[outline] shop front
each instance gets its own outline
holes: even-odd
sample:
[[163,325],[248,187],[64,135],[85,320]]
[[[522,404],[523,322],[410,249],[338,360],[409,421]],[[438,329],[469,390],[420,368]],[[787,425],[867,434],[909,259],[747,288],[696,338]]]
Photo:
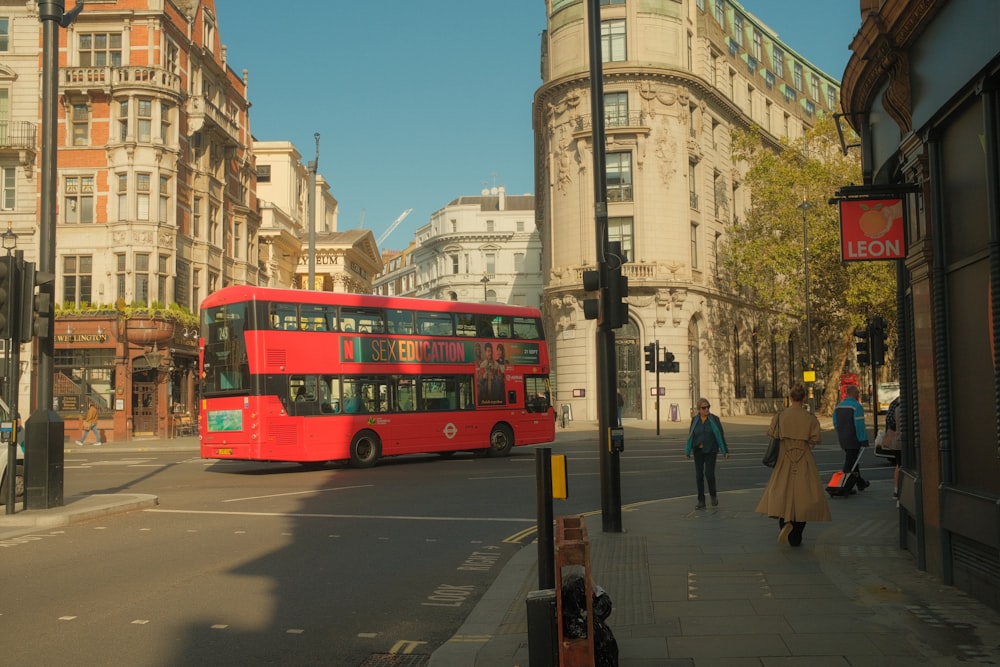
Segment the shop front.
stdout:
[[64,315],[57,318],[55,334],[53,408],[64,420],[67,439],[73,442],[82,431],[82,419],[91,401],[98,408],[101,441],[121,441],[136,438],[173,438],[175,422],[184,417],[192,421],[197,404],[196,388],[197,368],[197,330],[172,319],[146,315],[127,317],[117,312],[89,315]]

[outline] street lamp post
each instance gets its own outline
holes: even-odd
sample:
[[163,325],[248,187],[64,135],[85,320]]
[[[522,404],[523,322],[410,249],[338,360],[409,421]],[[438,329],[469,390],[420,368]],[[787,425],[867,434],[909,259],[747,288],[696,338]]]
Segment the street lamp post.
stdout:
[[487,287],[490,281],[489,276],[485,273],[480,281],[483,285],[484,295],[484,302],[488,300],[488,296]]
[[[805,304],[807,353],[806,366],[809,371],[814,371],[812,345],[810,288],[807,212],[813,207],[805,198],[797,207],[802,213],[803,238]],[[815,410],[813,381],[808,381],[808,396],[810,408]]]

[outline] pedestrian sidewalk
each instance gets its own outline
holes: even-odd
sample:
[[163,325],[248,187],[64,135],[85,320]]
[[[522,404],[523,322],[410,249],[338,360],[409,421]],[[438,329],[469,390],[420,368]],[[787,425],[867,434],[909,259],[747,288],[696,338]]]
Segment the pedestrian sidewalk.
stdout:
[[[610,595],[614,608],[607,622],[618,643],[621,667],[745,665],[950,665],[962,662],[1000,665],[1000,613],[919,571],[910,552],[899,548],[899,513],[891,496],[891,481],[875,481],[867,491],[845,498],[830,499],[833,522],[807,524],[802,547],[779,546],[777,522],[754,512],[760,491],[720,493],[720,506],[696,511],[694,497],[669,499],[622,508],[622,533],[604,533],[601,515],[587,517],[592,579]],[[525,599],[538,586],[537,543],[516,553],[455,635],[431,656],[431,667],[527,667],[529,654]]]

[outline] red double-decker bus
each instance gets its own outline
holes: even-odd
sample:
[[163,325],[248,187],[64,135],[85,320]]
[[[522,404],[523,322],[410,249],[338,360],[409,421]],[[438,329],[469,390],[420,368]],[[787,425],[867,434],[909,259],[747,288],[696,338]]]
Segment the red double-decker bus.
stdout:
[[514,446],[552,442],[556,423],[551,403],[548,356],[539,310],[527,307],[239,286],[232,286],[210,295],[201,305],[201,393],[200,409],[201,457],[215,459],[312,462],[345,460],[355,467],[370,467],[383,457],[415,453],[469,451],[496,456],[507,455]]

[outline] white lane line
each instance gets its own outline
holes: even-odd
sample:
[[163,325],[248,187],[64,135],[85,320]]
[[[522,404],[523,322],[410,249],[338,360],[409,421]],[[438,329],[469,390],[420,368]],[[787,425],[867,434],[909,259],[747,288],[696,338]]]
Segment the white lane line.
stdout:
[[156,508],[141,510],[145,512],[182,514],[195,515],[216,515],[262,517],[299,518],[324,518],[357,519],[407,520],[422,521],[479,522],[521,523],[536,523],[537,519],[531,518],[471,517],[442,517],[403,515],[328,514],[312,513],[256,512],[226,511],[197,510],[163,509]]
[[359,485],[357,486],[341,487],[326,489],[321,489],[307,490],[296,492],[249,497],[236,498],[220,501],[225,503],[281,497],[303,495],[309,495],[322,492],[347,490],[363,488],[370,488],[375,485]]

